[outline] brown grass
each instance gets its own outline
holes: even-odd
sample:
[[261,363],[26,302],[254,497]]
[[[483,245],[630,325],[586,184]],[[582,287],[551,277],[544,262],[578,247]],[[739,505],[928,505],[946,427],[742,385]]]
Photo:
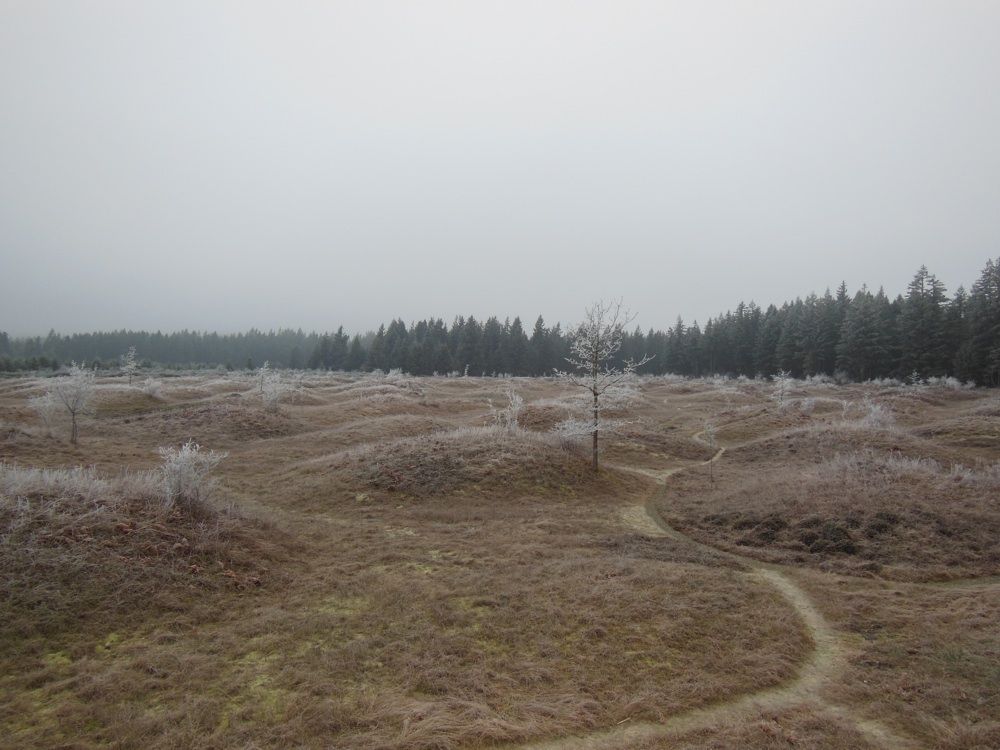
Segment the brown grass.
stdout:
[[832,698],[852,701],[866,715],[887,722],[932,747],[969,750],[1000,747],[1000,614],[1000,585],[967,588],[912,586],[841,578],[833,585],[825,578],[810,576],[803,580],[831,622],[854,639],[858,649],[842,681],[831,688]]
[[953,450],[903,432],[838,426],[783,432],[769,440],[729,451],[712,484],[704,471],[682,476],[658,508],[674,523],[704,541],[772,561],[815,566],[861,575],[875,575],[904,580],[927,580],[992,575],[1000,572],[1000,506],[994,501],[1000,491],[1000,468],[982,464],[971,468],[949,462],[957,457]]
[[260,586],[268,578],[267,569],[281,550],[274,542],[281,536],[262,523],[210,505],[164,508],[155,478],[142,475],[126,475],[107,480],[88,470],[30,470],[0,464],[0,529],[5,530],[0,545],[0,640],[9,646],[21,639],[50,637],[92,618],[112,623],[138,608],[167,609],[194,589],[208,595],[228,587],[241,588]]
[[[994,531],[985,474],[948,479],[956,462],[984,471],[995,449],[983,443],[974,452],[927,425],[959,434],[963,420],[990,420],[983,396],[944,391],[915,399],[900,388],[895,430],[840,426],[839,400],[859,402],[867,389],[796,386],[794,398],[818,398],[813,411],[774,408],[765,385],[648,381],[630,418],[638,421],[605,443],[606,470],[595,478],[581,455],[545,435],[567,395],[552,380],[514,380],[528,404],[520,431],[484,428],[504,383],[489,379],[409,379],[316,375],[276,414],[264,412],[247,382],[211,376],[165,379],[162,400],[115,393],[83,427],[80,446],[42,434],[23,402],[38,384],[5,381],[0,397],[0,459],[36,467],[97,466],[98,494],[35,494],[31,511],[5,510],[5,586],[0,734],[11,747],[235,748],[240,747],[477,748],[585,733],[590,729],[669,718],[792,680],[815,645],[796,612],[766,580],[716,552],[623,526],[622,511],[641,506],[655,490],[652,480],[611,466],[617,463],[653,470],[691,467],[669,478],[661,511],[711,544],[805,568],[828,567],[877,576],[928,578],[991,572]],[[804,572],[800,577],[852,651],[848,674],[833,677],[829,698],[841,707],[794,705],[643,747],[871,747],[856,720],[885,717],[900,733],[946,749],[996,745],[996,588],[964,592]],[[118,476],[156,464],[156,446],[191,438],[231,454],[219,469],[219,501],[243,509],[204,517],[169,514]],[[797,523],[811,516],[846,524],[849,513],[861,513],[856,552],[786,550]],[[718,421],[722,444],[752,441],[717,461],[714,488],[700,462],[712,452],[692,438],[707,417]],[[874,514],[889,509],[900,516],[887,533],[865,536]],[[751,527],[703,523],[707,515],[758,514]],[[744,534],[759,540],[774,512],[786,522],[765,544],[739,544]],[[954,531],[947,544],[932,544],[939,517]]]

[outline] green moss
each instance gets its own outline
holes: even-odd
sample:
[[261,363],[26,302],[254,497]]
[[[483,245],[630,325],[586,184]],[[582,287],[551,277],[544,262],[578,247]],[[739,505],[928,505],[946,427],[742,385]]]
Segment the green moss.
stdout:
[[95,652],[99,654],[106,654],[123,641],[123,637],[119,634],[111,631],[107,636],[103,642],[96,645],[95,648]]
[[72,658],[62,650],[48,653],[43,656],[43,660],[47,666],[58,668],[66,667],[72,664]]

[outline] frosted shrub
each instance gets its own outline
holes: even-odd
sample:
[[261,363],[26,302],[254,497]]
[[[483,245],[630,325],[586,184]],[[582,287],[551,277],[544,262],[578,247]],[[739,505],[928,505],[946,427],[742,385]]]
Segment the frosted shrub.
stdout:
[[970,383],[964,384],[956,378],[948,376],[946,377],[933,377],[926,380],[926,385],[930,387],[942,388],[956,391],[968,388],[973,388],[974,384]]
[[793,379],[788,371],[780,370],[771,378],[774,384],[772,394],[773,399],[782,411],[785,407],[792,388]]
[[880,378],[871,379],[867,382],[871,385],[886,388],[891,388],[903,386],[903,382],[895,378]]
[[806,382],[810,385],[831,385],[835,382],[833,377],[822,373],[811,375],[805,378]]
[[157,399],[162,398],[162,391],[163,385],[161,381],[147,377],[139,387],[142,392],[149,396]]
[[28,405],[36,414],[44,426],[46,433],[50,434],[56,418],[63,409],[62,405],[51,391],[47,391],[40,395],[28,398]]
[[511,384],[505,390],[507,405],[499,409],[493,406],[492,400],[489,402],[492,418],[495,425],[508,431],[513,432],[518,430],[519,426],[518,422],[520,414],[524,406],[524,401]]
[[277,411],[283,397],[298,390],[300,384],[294,380],[284,376],[278,371],[267,370],[260,375],[260,391],[265,407],[268,411]]
[[875,401],[866,393],[862,405],[864,413],[860,421],[865,427],[882,428],[888,428],[893,426],[895,422],[894,416],[889,408]]
[[158,449],[163,462],[160,468],[164,506],[169,509],[176,505],[195,511],[203,510],[214,483],[210,476],[212,472],[228,454],[214,451],[202,452],[201,446],[191,440],[178,448],[170,447]]

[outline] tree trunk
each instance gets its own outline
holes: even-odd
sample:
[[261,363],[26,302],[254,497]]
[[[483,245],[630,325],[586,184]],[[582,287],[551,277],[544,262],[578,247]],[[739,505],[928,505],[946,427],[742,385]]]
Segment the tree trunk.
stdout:
[[71,443],[75,445],[78,441],[78,429],[77,418],[76,413],[72,413],[71,418],[72,425],[71,430]]
[[598,441],[599,419],[598,396],[595,392],[593,399],[593,421],[592,444],[592,465],[593,471],[598,472]]

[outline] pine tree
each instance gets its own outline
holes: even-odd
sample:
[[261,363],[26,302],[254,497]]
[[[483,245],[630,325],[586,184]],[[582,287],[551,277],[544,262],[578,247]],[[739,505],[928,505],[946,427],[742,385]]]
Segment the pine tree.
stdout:
[[946,302],[944,286],[931,274],[925,266],[921,266],[908,287],[899,317],[899,331],[902,356],[899,365],[899,373],[917,372],[924,376],[938,376],[946,374],[948,367],[948,351],[946,316],[944,307]]
[[856,294],[849,307],[841,330],[837,356],[837,368],[845,372],[852,378],[858,380],[866,380],[872,378],[879,361],[880,352],[883,348],[878,334],[873,295],[863,286]]
[[520,376],[528,374],[529,367],[528,362],[528,341],[519,317],[515,317],[506,334],[506,348],[504,360],[504,370],[511,375]]
[[344,365],[344,369],[351,372],[359,371],[363,368],[366,357],[366,353],[362,344],[359,336],[355,335],[352,339]]
[[388,370],[388,355],[386,343],[386,330],[384,324],[380,326],[374,337],[371,345],[368,351],[368,356],[365,368],[371,371],[376,370]]
[[328,357],[325,363],[326,369],[333,370],[344,370],[346,362],[349,338],[344,332],[343,328],[341,325],[330,340]]
[[482,330],[479,324],[471,315],[463,326],[462,336],[456,357],[456,363],[461,371],[473,375],[481,375],[484,371],[481,346]]

